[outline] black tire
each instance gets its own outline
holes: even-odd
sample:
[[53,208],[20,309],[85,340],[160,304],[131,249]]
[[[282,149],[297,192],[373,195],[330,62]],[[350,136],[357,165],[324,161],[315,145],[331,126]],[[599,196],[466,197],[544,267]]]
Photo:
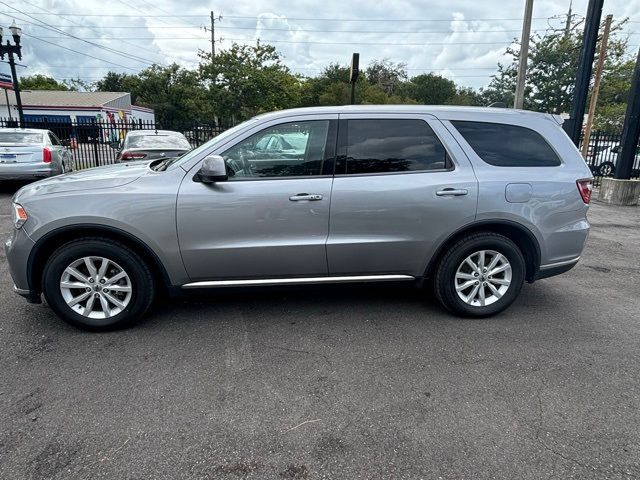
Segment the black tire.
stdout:
[[[447,251],[437,266],[433,284],[436,296],[445,308],[458,315],[466,317],[486,317],[499,313],[508,307],[517,297],[522,287],[525,276],[525,261],[521,251],[515,243],[505,236],[490,232],[482,232],[467,236],[456,243]],[[456,273],[459,267],[468,256],[482,250],[491,250],[497,252],[506,257],[511,267],[511,281],[501,298],[489,305],[483,306],[469,305],[461,299],[456,291]]]
[[[92,237],[75,240],[67,243],[56,250],[50,257],[45,266],[42,279],[43,291],[46,301],[56,314],[66,322],[81,329],[93,331],[107,331],[125,327],[130,325],[141,318],[149,308],[152,303],[155,289],[153,276],[149,268],[138,254],[119,242],[99,237]],[[82,315],[71,308],[63,297],[60,284],[64,270],[75,261],[89,256],[104,257],[120,266],[129,276],[131,284],[131,297],[127,305],[117,314],[107,318],[90,318]]]

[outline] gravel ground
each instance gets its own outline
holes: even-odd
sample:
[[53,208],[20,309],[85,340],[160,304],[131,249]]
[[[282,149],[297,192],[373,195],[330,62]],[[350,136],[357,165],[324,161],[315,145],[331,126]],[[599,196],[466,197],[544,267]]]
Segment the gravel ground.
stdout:
[[[61,323],[45,305],[30,305],[12,293],[4,251],[0,258],[0,479],[243,479],[443,479],[640,478],[640,208],[593,205],[589,214],[593,229],[582,262],[568,274],[525,286],[520,297],[507,312],[486,320],[461,320],[448,315],[425,292],[400,285],[332,286],[230,291],[166,302],[135,328],[106,334],[87,334]],[[14,187],[4,186],[0,192],[0,236],[10,232],[9,199]]]

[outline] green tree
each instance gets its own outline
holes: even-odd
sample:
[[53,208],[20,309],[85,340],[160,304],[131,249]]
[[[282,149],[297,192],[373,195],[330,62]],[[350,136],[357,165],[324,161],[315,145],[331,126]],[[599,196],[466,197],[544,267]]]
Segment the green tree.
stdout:
[[127,92],[131,94],[133,103],[137,102],[137,95],[139,88],[140,78],[136,75],[126,74],[109,71],[103,78],[96,82],[95,87],[96,91],[111,92]]
[[66,91],[71,89],[62,82],[59,82],[51,77],[40,74],[19,78],[19,85],[21,89],[26,90],[62,90]]
[[369,65],[365,71],[365,76],[369,84],[377,87],[384,92],[385,95],[392,95],[399,90],[407,79],[406,63],[395,63],[386,58],[382,60],[373,60]]
[[299,106],[303,107],[323,105],[341,105],[350,103],[349,66],[342,66],[336,63],[330,63],[317,77],[308,77],[303,79],[301,84]]
[[208,101],[206,88],[202,82],[197,71],[183,68],[174,63],[166,68],[156,65],[147,68],[138,74],[138,83],[135,97],[138,104],[154,109],[157,119],[162,125],[173,126],[190,123],[211,121],[213,117],[213,111],[212,106]]
[[110,72],[102,79],[96,83],[96,90],[101,91],[117,91],[131,93],[132,103],[154,109],[156,120],[163,126],[170,128],[176,128],[196,122],[213,122],[213,108],[209,100],[207,89],[200,78],[198,71],[185,69],[174,63],[168,66],[153,65],[135,75]]
[[483,100],[481,96],[477,91],[470,87],[458,87],[455,95],[451,100],[446,102],[452,105],[471,106],[479,106],[483,105]]
[[[575,23],[568,30],[562,29],[558,30],[550,29],[542,35],[536,34],[531,39],[527,70],[527,78],[524,107],[531,110],[554,113],[565,113],[570,111],[582,42],[580,23]],[[627,41],[616,37],[626,20],[614,24],[612,28],[608,44],[603,83],[611,86],[609,94],[599,105],[603,106],[610,105],[610,99],[624,90],[627,81],[626,72],[621,66],[627,61]],[[499,101],[511,106],[513,102],[519,57],[519,49],[510,47],[506,51],[506,55],[511,57],[511,63],[498,65],[498,71],[486,89],[481,89],[482,102],[486,104]]]
[[69,78],[71,79],[66,79],[62,82],[69,90],[74,91],[94,91],[96,86],[92,83],[78,78]]
[[423,74],[413,77],[404,85],[403,92],[406,96],[413,99],[421,104],[430,105],[439,105],[451,102],[456,97],[456,86],[453,81],[444,77],[431,73]]
[[282,63],[280,53],[271,45],[258,43],[254,45],[245,45],[233,44],[229,49],[218,52],[214,58],[208,53],[200,52],[201,61],[199,71],[208,88],[211,101],[215,106],[216,115],[236,121],[245,119],[260,113],[294,106],[300,103],[301,78],[295,75]]

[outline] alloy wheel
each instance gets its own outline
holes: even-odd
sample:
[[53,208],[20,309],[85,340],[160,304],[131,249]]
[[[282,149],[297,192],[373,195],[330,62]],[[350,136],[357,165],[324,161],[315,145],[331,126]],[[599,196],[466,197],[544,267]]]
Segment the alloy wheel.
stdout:
[[491,305],[503,297],[511,285],[512,273],[511,265],[505,255],[493,250],[481,250],[471,254],[463,260],[457,269],[454,280],[455,291],[460,299],[468,305],[480,307]]
[[104,319],[112,317],[122,312],[130,302],[133,290],[131,280],[127,273],[121,266],[109,259],[97,256],[88,256],[74,261],[63,271],[60,281],[60,289],[62,297],[68,306],[77,313],[85,317],[96,319]]

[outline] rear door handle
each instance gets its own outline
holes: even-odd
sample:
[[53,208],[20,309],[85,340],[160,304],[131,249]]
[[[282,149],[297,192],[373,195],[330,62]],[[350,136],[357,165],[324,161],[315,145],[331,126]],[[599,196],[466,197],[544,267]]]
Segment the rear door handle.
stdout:
[[444,189],[437,191],[436,194],[438,196],[461,196],[466,195],[468,194],[468,190],[464,189],[444,188]]
[[323,196],[319,194],[313,194],[301,193],[289,197],[290,202],[291,201],[317,201],[322,200]]

